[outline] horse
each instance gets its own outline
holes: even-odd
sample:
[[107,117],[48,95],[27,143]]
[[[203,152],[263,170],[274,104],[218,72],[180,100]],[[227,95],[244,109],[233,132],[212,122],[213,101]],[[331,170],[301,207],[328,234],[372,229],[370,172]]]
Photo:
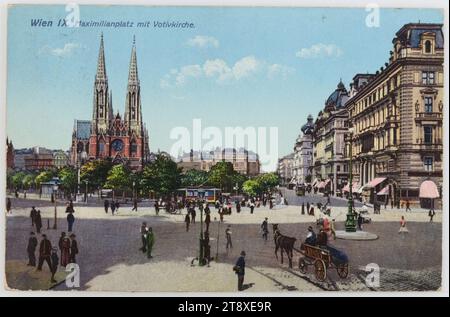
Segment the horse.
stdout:
[[278,224],[273,224],[273,231],[275,246],[275,254],[278,261],[278,254],[277,256],[278,249],[280,249],[281,257],[281,262],[283,265],[283,250],[287,254],[289,261],[289,267],[292,268],[293,249],[296,239],[296,238],[286,236],[282,235],[278,227]]

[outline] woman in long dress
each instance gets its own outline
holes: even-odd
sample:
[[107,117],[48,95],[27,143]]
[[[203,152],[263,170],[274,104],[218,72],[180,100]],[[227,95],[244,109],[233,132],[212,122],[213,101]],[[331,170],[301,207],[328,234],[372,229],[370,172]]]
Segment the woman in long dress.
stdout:
[[402,216],[401,219],[400,224],[400,228],[398,232],[399,233],[407,233],[409,232],[406,226],[406,222],[404,218],[404,216]]

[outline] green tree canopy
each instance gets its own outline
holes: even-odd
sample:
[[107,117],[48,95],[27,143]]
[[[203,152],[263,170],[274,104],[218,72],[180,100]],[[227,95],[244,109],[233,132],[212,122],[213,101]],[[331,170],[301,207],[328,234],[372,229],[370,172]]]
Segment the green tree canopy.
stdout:
[[200,186],[206,184],[208,180],[208,173],[205,171],[192,169],[185,172],[185,173],[181,175],[181,186]]
[[255,179],[258,182],[263,192],[271,190],[280,184],[279,176],[276,173],[272,172],[273,173],[268,173],[260,175]]
[[22,181],[24,189],[29,189],[31,187],[35,184],[35,181],[36,175],[32,173],[28,173],[23,179]]
[[58,176],[60,180],[60,184],[63,190],[67,193],[75,192],[77,187],[78,177],[77,172],[74,168],[70,167],[64,167],[59,171]]
[[261,192],[261,188],[259,182],[253,179],[251,179],[244,182],[243,185],[242,189],[244,193],[250,196],[254,196],[260,193]]
[[215,164],[211,169],[209,173],[208,182],[211,185],[219,188],[223,191],[231,192],[233,190],[235,173],[232,162],[227,162],[223,161]]
[[43,171],[36,176],[35,181],[35,183],[39,188],[41,184],[45,182],[49,182],[54,176],[54,172],[50,170],[45,170],[47,171]]
[[94,161],[89,161],[81,167],[80,173],[81,181],[83,182],[87,180],[90,187],[93,188],[98,188],[103,187],[107,180],[108,174],[111,169],[113,165],[110,160],[92,160]]
[[175,191],[180,185],[180,181],[181,169],[177,167],[177,164],[168,155],[164,154],[157,154],[155,160],[147,165],[143,168],[141,182],[140,186],[145,193],[154,192],[161,195],[167,195]]
[[122,191],[130,189],[131,185],[131,172],[129,168],[122,164],[118,164],[120,165],[115,165],[109,170],[106,182],[104,186],[105,188],[109,188],[115,190],[122,190]]
[[23,185],[23,181],[26,175],[27,174],[23,172],[20,172],[13,174],[11,178],[14,188],[21,188]]

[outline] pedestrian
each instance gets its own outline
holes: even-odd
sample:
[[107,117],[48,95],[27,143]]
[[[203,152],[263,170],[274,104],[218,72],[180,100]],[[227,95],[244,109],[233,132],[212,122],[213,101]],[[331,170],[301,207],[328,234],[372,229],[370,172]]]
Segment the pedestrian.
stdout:
[[310,203],[308,202],[307,201],[306,208],[308,215],[311,213],[309,213],[310,211]]
[[57,249],[58,248],[54,247],[51,252],[51,265],[52,263],[51,270],[51,274],[52,272],[51,279],[51,283],[57,283],[56,279],[55,281],[55,277],[56,271],[57,273],[59,259],[57,253]]
[[269,197],[269,209],[273,209],[273,201],[271,197]]
[[243,285],[244,281],[245,271],[245,258],[246,254],[245,251],[241,251],[240,257],[238,259],[235,266],[233,268],[238,278],[238,291],[243,291],[244,289]]
[[107,199],[105,199],[104,204],[105,213],[108,213],[109,205],[110,207],[109,200]]
[[42,268],[44,261],[48,264],[49,270],[52,271],[51,257],[51,253],[52,247],[51,242],[46,238],[48,237],[44,234],[43,233],[39,249],[39,261],[37,269],[38,271],[42,271]]
[[186,232],[187,232],[189,231],[190,219],[189,213],[187,213],[185,217],[185,220],[184,221],[186,225]]
[[69,237],[65,235],[63,239],[62,240],[60,250],[61,248],[61,265],[62,267],[66,267],[70,262],[71,242],[70,238]]
[[408,199],[406,201],[406,211],[404,212],[406,212],[410,211],[411,213],[410,204],[410,203]]
[[119,212],[120,204],[118,200],[115,202],[115,207],[117,214]]
[[433,218],[435,214],[435,212],[433,208],[432,207],[429,211],[430,223],[433,222]]
[[152,256],[151,254],[155,239],[154,236],[154,234],[151,227],[150,226],[147,230],[146,236],[146,240],[147,244],[146,243],[147,253],[147,258],[150,259],[152,258]]
[[301,213],[303,216],[305,213],[305,206],[304,202],[302,202]]
[[114,200],[111,200],[110,208],[111,208],[112,215],[114,216],[115,211],[116,209],[116,205]]
[[314,204],[311,204],[309,211],[309,215],[315,216],[313,215],[315,215],[315,211]]
[[159,213],[159,205],[158,201],[155,201],[154,208],[155,206],[155,212],[157,216]]
[[231,235],[232,234],[231,229],[231,225],[228,225],[225,231],[226,239],[226,249],[232,248],[232,244]]
[[191,212],[192,223],[195,223],[196,212],[195,207],[192,207]]
[[146,251],[146,239],[147,229],[147,224],[146,222],[142,222],[142,224],[140,228],[140,232],[141,236],[142,246],[139,250],[143,252],[144,254]]
[[133,203],[133,207],[132,211],[136,211],[137,213],[138,203],[136,198],[134,198]]
[[255,206],[255,204],[252,200],[250,203],[250,213],[253,214]]
[[30,212],[30,216],[32,224],[32,228],[35,224],[35,221],[37,213],[36,208],[35,210],[35,206],[32,206],[32,208]]
[[7,214],[12,213],[11,210],[11,201],[9,197],[7,199],[6,206]]
[[27,190],[24,190],[24,199],[28,198],[27,197]]
[[241,212],[241,205],[237,199],[235,203],[236,208],[236,212],[239,213]]
[[210,212],[206,212],[205,221],[206,228],[206,232],[209,232],[209,228],[211,220],[210,217]]
[[79,253],[78,244],[76,240],[76,235],[72,233],[70,236],[70,252],[69,263],[76,263],[76,255]]
[[261,225],[262,234],[262,238],[263,237],[265,241],[267,241],[268,235],[268,219],[266,216],[265,219]]
[[[61,262],[62,260],[62,259],[63,241],[66,236],[66,233],[65,232],[61,232],[61,234],[58,242],[58,246],[61,253]],[[61,264],[62,266],[62,263]]]
[[72,212],[70,212],[69,214],[68,212],[67,218],[68,228],[68,232],[72,232],[73,225],[75,221],[75,218]]
[[361,212],[358,213],[357,222],[358,226],[358,230],[362,231],[363,218],[361,214]]
[[35,253],[38,242],[34,232],[30,232],[30,236],[28,242],[27,248],[28,258],[29,260],[27,265],[35,267],[36,265],[36,260]]
[[41,233],[42,223],[42,219],[41,217],[40,210],[37,210],[36,213],[34,221],[36,228],[37,233]]
[[400,228],[398,232],[399,233],[407,233],[409,232],[406,226],[406,221],[403,215],[402,217],[401,215]]
[[220,222],[223,222],[224,218],[224,212],[222,207],[220,207],[219,210]]

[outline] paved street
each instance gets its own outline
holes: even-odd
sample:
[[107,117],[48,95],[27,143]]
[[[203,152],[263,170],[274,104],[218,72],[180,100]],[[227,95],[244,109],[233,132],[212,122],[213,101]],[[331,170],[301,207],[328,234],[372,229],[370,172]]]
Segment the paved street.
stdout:
[[[212,256],[216,254],[218,231],[219,235],[219,262],[212,262],[210,267],[191,267],[190,262],[198,251],[199,222],[192,226],[190,231],[186,233],[183,221],[185,215],[170,215],[162,212],[156,217],[153,208],[142,208],[136,213],[131,211],[131,207],[122,207],[117,216],[105,213],[102,207],[75,206],[76,219],[74,227],[80,250],[78,261],[81,272],[81,289],[91,290],[132,291],[202,291],[235,292],[236,280],[232,267],[242,249],[247,252],[246,262],[248,267],[245,281],[251,286],[247,291],[257,292],[272,291],[369,290],[412,290],[437,289],[440,285],[442,224],[440,211],[435,218],[435,223],[428,223],[427,212],[406,214],[409,235],[398,235],[400,211],[383,212],[379,215],[370,215],[374,221],[363,228],[378,235],[380,239],[373,241],[359,241],[337,240],[330,243],[346,252],[350,260],[350,277],[341,281],[335,271],[330,271],[327,280],[322,283],[317,283],[311,268],[305,276],[297,270],[299,254],[294,255],[294,269],[290,270],[286,264],[282,265],[274,257],[274,245],[271,232],[267,243],[260,237],[260,224],[266,215],[271,223],[279,223],[282,233],[297,238],[296,247],[305,237],[307,227],[316,222],[313,216],[301,215],[298,205],[272,210],[258,208],[252,216],[246,207],[242,213],[224,217],[226,222],[220,225],[214,220],[210,229]],[[42,211],[44,228],[49,218],[52,226],[53,207],[48,201],[13,200],[13,215],[7,217],[7,237],[6,260],[26,260],[26,241],[32,226],[29,217],[29,206],[36,205]],[[155,231],[154,259],[149,260],[138,250],[141,245],[139,230],[142,221],[146,221]],[[370,289],[364,283],[364,267],[370,263],[377,263],[381,269],[381,289]],[[64,209],[61,205],[58,209],[58,230],[45,230],[54,245],[62,230],[67,230]],[[331,214],[337,220],[336,229],[343,229],[346,207],[334,207]],[[233,250],[226,252],[224,232],[227,224],[232,224]],[[66,289],[64,283],[56,289]],[[213,208],[212,219],[217,215]]]

